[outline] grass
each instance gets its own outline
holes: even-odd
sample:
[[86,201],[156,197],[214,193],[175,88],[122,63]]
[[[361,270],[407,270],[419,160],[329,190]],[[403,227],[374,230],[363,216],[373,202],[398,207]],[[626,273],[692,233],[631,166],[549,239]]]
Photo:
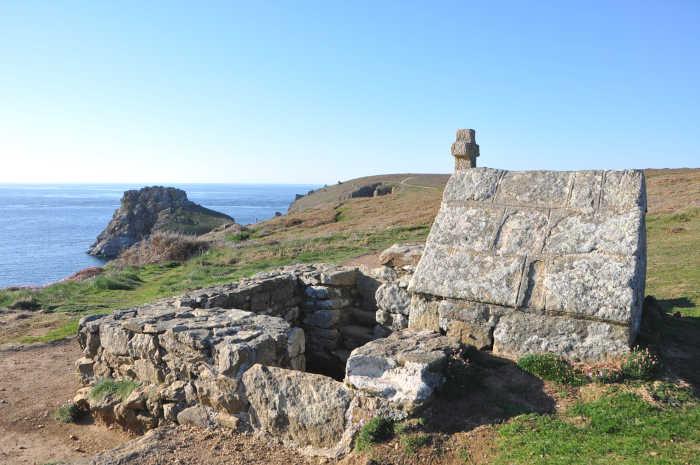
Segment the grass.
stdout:
[[72,423],[78,420],[80,413],[79,409],[75,403],[71,402],[64,404],[57,408],[53,415],[54,419],[60,422],[65,423]]
[[251,233],[247,230],[243,230],[237,233],[228,235],[225,239],[232,242],[241,242],[250,239],[251,235]]
[[498,441],[499,454],[494,463],[511,465],[522,464],[570,465],[580,464],[608,464],[613,463],[634,465],[657,464],[691,464],[700,454],[700,409],[696,403],[690,406],[661,408],[651,405],[632,392],[614,392],[592,402],[579,402],[561,415],[523,415],[500,427]]
[[358,433],[355,443],[355,451],[362,452],[369,450],[373,445],[390,440],[394,435],[394,421],[388,418],[382,417],[374,417],[364,424]]
[[575,370],[570,363],[560,357],[553,354],[530,354],[524,356],[518,360],[518,367],[531,374],[546,380],[553,381],[563,384],[577,386],[586,383],[586,378]]
[[431,443],[431,438],[428,434],[419,433],[417,434],[403,434],[400,439],[400,443],[403,448],[405,453],[410,454],[415,454],[419,449],[428,445]]
[[109,313],[115,310],[151,302],[159,298],[171,296],[193,289],[234,281],[268,269],[294,263],[324,262],[337,263],[364,253],[382,250],[395,242],[419,240],[427,235],[427,226],[413,226],[391,228],[377,232],[348,232],[313,238],[263,242],[251,241],[243,247],[217,247],[182,263],[170,262],[120,269],[109,265],[105,274],[80,282],[62,282],[36,290],[25,289],[0,291],[0,307],[8,306],[19,299],[34,299],[46,311],[67,313],[75,316],[41,336],[21,336],[21,342],[48,342],[61,339],[76,332],[79,316],[100,313]]
[[93,386],[90,392],[90,397],[95,400],[103,400],[109,396],[113,396],[123,401],[139,386],[138,382],[130,380],[115,380],[108,378],[102,378]]
[[648,250],[648,264],[646,294],[655,296],[664,310],[671,314],[676,312],[689,317],[700,318],[700,246],[700,208],[691,208],[681,212],[651,215],[647,216]]

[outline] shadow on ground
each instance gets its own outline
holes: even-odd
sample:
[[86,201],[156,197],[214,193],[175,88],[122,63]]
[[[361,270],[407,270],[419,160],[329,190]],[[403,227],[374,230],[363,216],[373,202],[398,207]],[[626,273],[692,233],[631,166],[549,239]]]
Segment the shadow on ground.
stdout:
[[670,377],[682,379],[691,385],[696,395],[700,395],[700,318],[696,317],[684,316],[679,313],[669,314],[670,309],[693,307],[694,303],[686,297],[662,300],[658,300],[649,295],[645,300],[645,312],[639,339],[639,344],[651,346],[660,354],[665,370]]
[[452,433],[471,430],[480,426],[500,423],[512,417],[526,413],[550,413],[555,411],[556,402],[546,391],[542,380],[521,370],[510,360],[497,357],[487,352],[472,350],[467,355],[470,362],[464,377],[465,382],[457,392],[444,392],[419,415],[425,420],[425,429],[429,432]]

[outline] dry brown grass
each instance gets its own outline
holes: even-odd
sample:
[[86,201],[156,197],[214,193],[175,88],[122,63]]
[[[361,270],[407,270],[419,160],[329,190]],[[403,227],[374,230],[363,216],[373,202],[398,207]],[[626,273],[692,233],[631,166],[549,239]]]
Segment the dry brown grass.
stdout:
[[115,262],[115,266],[140,266],[153,263],[172,262],[183,262],[208,250],[210,246],[210,242],[194,236],[175,233],[158,232],[153,234],[148,238],[143,240],[124,251]]

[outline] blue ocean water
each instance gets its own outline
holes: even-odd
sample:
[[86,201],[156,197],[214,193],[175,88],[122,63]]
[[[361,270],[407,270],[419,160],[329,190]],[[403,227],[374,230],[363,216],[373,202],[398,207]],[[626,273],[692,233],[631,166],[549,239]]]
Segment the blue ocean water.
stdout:
[[[56,281],[86,267],[100,265],[101,261],[86,254],[86,250],[109,221],[125,190],[144,187],[140,185],[0,185],[0,288],[18,285],[42,285]],[[174,185],[188,192],[188,198],[204,206],[231,215],[239,224],[249,224],[273,217],[276,211],[285,212],[297,193],[304,193],[318,186],[304,185],[202,184]]]

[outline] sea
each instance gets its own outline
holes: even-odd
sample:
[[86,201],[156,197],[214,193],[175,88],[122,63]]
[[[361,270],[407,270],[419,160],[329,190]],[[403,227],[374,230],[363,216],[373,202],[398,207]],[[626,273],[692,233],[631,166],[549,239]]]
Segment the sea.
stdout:
[[[49,284],[87,267],[103,265],[102,261],[87,254],[87,250],[101,231],[106,227],[119,203],[124,191],[144,187],[140,185],[115,184],[101,185],[70,184],[40,185],[0,184],[0,288],[12,286],[37,286]],[[271,218],[278,212],[285,213],[297,193],[303,194],[317,187],[313,185],[227,184],[182,184],[173,186],[186,190],[189,199],[208,208],[228,214],[241,224],[250,224]]]

